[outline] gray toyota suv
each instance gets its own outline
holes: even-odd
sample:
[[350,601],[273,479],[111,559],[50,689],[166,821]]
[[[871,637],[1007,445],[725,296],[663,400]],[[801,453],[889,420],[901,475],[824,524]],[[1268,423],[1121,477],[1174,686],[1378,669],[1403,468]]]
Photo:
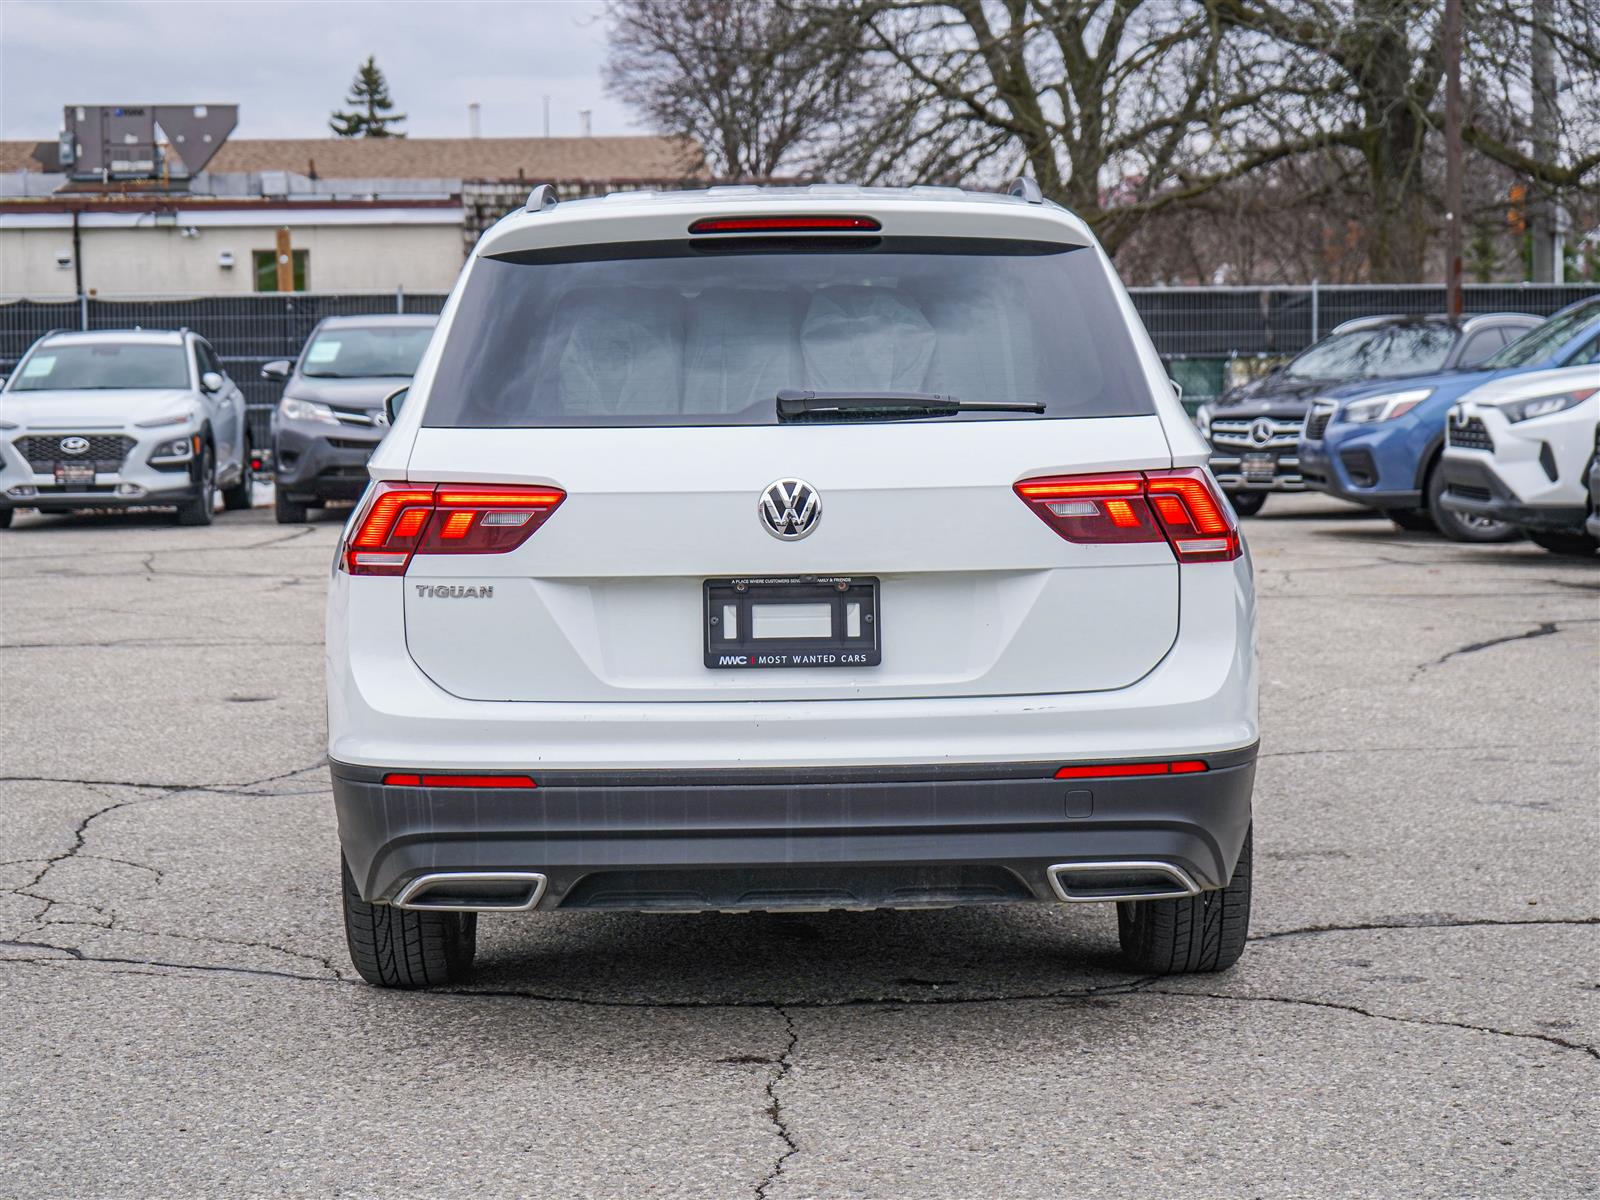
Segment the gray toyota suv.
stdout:
[[365,315],[326,318],[316,326],[297,360],[276,360],[261,367],[262,378],[287,382],[282,398],[272,417],[272,435],[276,486],[275,513],[278,523],[302,523],[309,507],[322,507],[328,500],[356,500],[368,484],[367,459],[389,429],[382,401],[386,395],[409,382],[434,330],[435,316]]

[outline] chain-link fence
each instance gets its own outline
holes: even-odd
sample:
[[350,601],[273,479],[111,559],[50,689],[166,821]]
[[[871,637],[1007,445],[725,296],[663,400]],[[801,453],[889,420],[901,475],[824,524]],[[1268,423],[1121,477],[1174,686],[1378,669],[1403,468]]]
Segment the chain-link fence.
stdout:
[[0,374],[6,374],[34,340],[51,330],[166,329],[190,328],[204,336],[216,350],[226,370],[246,396],[254,445],[267,446],[270,413],[280,396],[282,384],[261,379],[260,367],[270,360],[296,357],[317,322],[324,317],[381,313],[437,314],[446,299],[444,294],[396,293],[326,294],[309,293],[195,297],[91,297],[62,301],[0,300]]
[[[0,299],[0,374],[7,373],[34,340],[52,329],[190,328],[207,337],[248,399],[257,445],[265,444],[267,420],[281,386],[259,378],[262,363],[296,356],[316,322],[325,316],[373,313],[438,313],[446,296],[397,292],[357,294],[267,294],[191,297],[89,297],[61,300]],[[1320,286],[1291,287],[1132,288],[1133,300],[1161,355],[1191,401],[1221,392],[1229,362],[1242,357],[1277,357],[1295,354],[1345,321],[1368,315],[1440,313],[1446,302],[1442,285]],[[1514,311],[1546,316],[1579,299],[1600,294],[1600,284],[1575,285],[1481,285],[1464,288],[1467,313]]]

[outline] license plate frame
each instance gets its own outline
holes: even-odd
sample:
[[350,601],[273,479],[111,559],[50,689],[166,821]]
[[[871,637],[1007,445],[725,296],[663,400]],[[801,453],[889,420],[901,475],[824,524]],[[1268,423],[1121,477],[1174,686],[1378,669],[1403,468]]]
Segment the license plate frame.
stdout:
[[[881,665],[880,580],[869,576],[796,576],[788,577],[738,577],[704,580],[702,625],[705,666],[710,669],[753,670],[808,668],[861,668]],[[761,605],[829,605],[830,633],[825,637],[785,638],[754,638],[754,608]],[[732,609],[732,630],[725,616]],[[852,619],[849,605],[858,605]]]
[[1246,480],[1271,480],[1277,473],[1277,456],[1270,454],[1245,454],[1241,461],[1241,472]]
[[68,489],[92,487],[95,482],[96,471],[93,462],[57,461],[54,465],[53,474],[56,485]]

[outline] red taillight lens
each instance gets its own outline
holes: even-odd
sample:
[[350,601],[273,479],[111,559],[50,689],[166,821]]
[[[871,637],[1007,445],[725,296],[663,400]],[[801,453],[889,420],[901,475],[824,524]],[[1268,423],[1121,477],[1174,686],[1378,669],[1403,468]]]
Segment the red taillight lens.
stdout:
[[1239,557],[1243,549],[1234,521],[1203,470],[1187,468],[1133,473],[1040,478],[1021,481],[1013,486],[1016,493],[1062,538],[1077,543],[1142,543],[1168,541],[1180,562],[1226,561]]
[[1207,771],[1209,766],[1202,760],[1183,760],[1170,762],[1142,762],[1085,766],[1068,766],[1060,768],[1056,774],[1056,779],[1089,779],[1148,776],[1195,773]]
[[391,773],[384,776],[383,783],[388,786],[459,788],[506,788],[529,789],[538,786],[531,777],[519,775],[439,774]]
[[1242,551],[1240,539],[1229,510],[1212,489],[1209,476],[1198,468],[1152,473],[1147,476],[1147,492],[1179,560],[1185,562],[1228,561],[1238,557]]
[[1062,537],[1072,542],[1101,543],[1159,542],[1164,538],[1144,496],[1145,481],[1142,474],[1130,473],[1025,480],[1015,485],[1016,492]]
[[761,233],[806,232],[878,232],[882,225],[875,219],[863,216],[843,215],[822,216],[761,216],[705,218],[693,222],[689,228],[690,234],[754,232]]
[[559,488],[504,485],[411,485],[379,481],[371,490],[340,560],[345,570],[353,575],[403,575],[415,554],[474,554],[503,553],[519,547],[566,498]]

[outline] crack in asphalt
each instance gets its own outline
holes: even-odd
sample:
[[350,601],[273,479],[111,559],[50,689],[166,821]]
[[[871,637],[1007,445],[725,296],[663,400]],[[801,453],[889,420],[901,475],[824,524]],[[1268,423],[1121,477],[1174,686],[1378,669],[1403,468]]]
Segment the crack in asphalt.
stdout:
[[1600,1048],[1584,1043],[1575,1042],[1552,1035],[1514,1031],[1462,1022],[1382,1013],[1349,1003],[1290,996],[1268,995],[1244,995],[1216,992],[1196,992],[1151,988],[1141,994],[1308,1007],[1343,1012],[1381,1021],[1441,1028],[1451,1028],[1517,1039],[1540,1041],[1562,1049],[1576,1051],[1600,1061]]
[[[51,870],[59,864],[79,856],[86,848],[89,827],[101,817],[129,806],[147,804],[194,792],[252,798],[272,798],[274,793],[243,790],[283,780],[318,769],[326,759],[310,766],[245,782],[230,789],[226,786],[158,785],[129,782],[6,776],[0,782],[44,782],[75,783],[111,800],[101,788],[114,786],[154,793],[115,800],[83,817],[71,831],[72,843],[62,852],[29,860],[42,864],[31,879],[21,885],[0,890],[4,892],[40,902],[42,906],[32,917],[35,925],[68,923],[45,921],[52,909],[59,905],[89,909],[106,919],[110,928],[116,928],[118,918],[114,912],[88,901],[58,899],[38,891]],[[159,881],[160,872],[144,864],[128,863],[157,873]]]
[[[325,755],[312,764],[281,773],[247,781],[191,784],[183,783],[74,778],[69,777],[16,775],[0,776],[0,784],[37,782],[46,783],[75,784],[87,787],[107,786],[159,791],[169,795],[197,792],[227,795],[271,797],[280,793],[243,790],[302,775],[326,766],[327,761]],[[155,797],[137,797],[127,802],[164,799],[166,795]],[[293,795],[302,793],[281,793],[283,795]]]
[[1342,932],[1366,932],[1370,931],[1533,926],[1585,926],[1600,925],[1600,917],[1503,919],[1491,918],[1463,918],[1419,914],[1413,917],[1404,917],[1386,921],[1333,925],[1307,926],[1252,935],[1247,940],[1253,943],[1295,937]]
[[1444,664],[1457,657],[1478,652],[1501,645],[1552,636],[1562,631],[1565,626],[1600,623],[1600,618],[1575,618],[1563,620],[1544,621],[1519,633],[1468,644],[1452,650],[1436,659],[1415,668],[1412,675],[1413,680],[1430,668]]
[[778,1091],[779,1086],[794,1069],[794,1056],[798,1043],[798,1031],[793,1017],[782,1004],[774,1004],[773,1009],[784,1019],[787,1038],[786,1046],[776,1061],[765,1085],[767,1101],[764,1111],[785,1148],[778,1156],[767,1174],[755,1187],[756,1200],[765,1200],[771,1187],[778,1181],[788,1162],[800,1149],[790,1128]]
[[[1549,1034],[1525,1032],[1463,1022],[1385,1013],[1349,1003],[1305,997],[1180,990],[1152,986],[1173,976],[1156,976],[1099,988],[977,997],[862,997],[833,1000],[727,1001],[617,1000],[541,993],[518,989],[431,989],[414,993],[417,999],[517,999],[587,1007],[701,1011],[749,1009],[778,1010],[792,1026],[791,1010],[827,1010],[860,1007],[891,1009],[953,1005],[986,1005],[1093,1000],[1120,995],[1146,995],[1243,1003],[1262,1003],[1336,1011],[1384,1022],[1459,1030],[1540,1043],[1600,1060],[1600,1048]],[[0,948],[48,950],[66,957],[0,958],[0,966],[58,966],[84,964],[160,968],[180,974],[162,974],[163,978],[182,979],[182,972],[243,975],[326,985],[358,987],[366,986],[344,976],[315,976],[271,969],[98,955],[58,944],[19,939],[0,941]],[[768,1086],[774,1090],[793,1070],[792,1054],[798,1042],[797,1031],[791,1030],[787,1070],[781,1057]],[[778,1109],[768,1108],[768,1116],[788,1145],[794,1139],[777,1097],[770,1097]],[[791,1144],[767,1179],[772,1181],[799,1146]]]

